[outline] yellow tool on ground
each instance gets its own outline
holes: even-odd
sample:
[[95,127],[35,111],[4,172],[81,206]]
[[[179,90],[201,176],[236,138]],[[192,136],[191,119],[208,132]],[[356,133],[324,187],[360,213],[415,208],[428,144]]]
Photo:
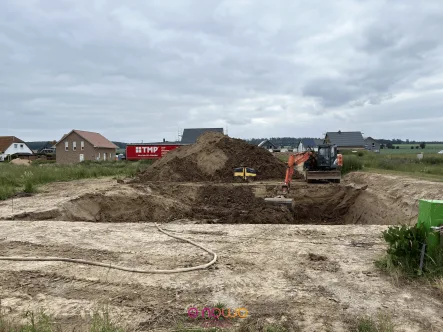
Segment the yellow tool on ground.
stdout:
[[257,173],[255,169],[243,166],[234,169],[234,178],[243,180],[244,181],[252,181],[256,179]]

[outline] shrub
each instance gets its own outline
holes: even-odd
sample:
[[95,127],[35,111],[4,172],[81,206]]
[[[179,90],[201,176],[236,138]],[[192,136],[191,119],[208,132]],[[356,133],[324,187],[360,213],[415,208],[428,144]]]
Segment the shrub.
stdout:
[[29,178],[28,181],[27,179],[25,183],[24,190],[22,190],[26,193],[31,193],[35,192],[35,188],[31,180]]
[[409,226],[404,225],[400,226],[391,226],[388,230],[383,232],[383,236],[388,245],[387,256],[383,260],[378,262],[379,266],[389,270],[393,269],[397,269],[409,276],[414,276],[424,274],[431,276],[439,276],[443,274],[443,251],[439,248],[431,250],[427,249],[424,258],[423,271],[420,270],[420,261],[423,244],[425,244],[428,233],[422,224],[419,225]]
[[350,150],[345,150],[347,149],[338,151],[338,153],[342,154],[343,155],[351,155],[355,154]]
[[342,174],[345,174],[353,171],[357,171],[362,169],[363,168],[363,164],[361,160],[358,157],[354,156],[350,156],[347,155],[343,156],[343,161]]
[[422,247],[426,240],[426,231],[422,225],[409,226],[403,225],[401,226],[391,226],[388,230],[383,232],[383,237],[389,246],[387,251],[388,259],[387,264],[391,265],[394,267],[398,267],[407,272],[416,272],[419,267],[421,253]]
[[398,146],[396,146],[395,149],[400,149],[400,147]]
[[428,156],[422,159],[423,164],[424,163],[434,165],[438,165],[443,164],[443,158],[435,156]]
[[379,160],[377,164],[377,168],[388,170],[394,170],[396,165],[395,161],[391,159],[384,158],[380,160]]
[[361,151],[358,151],[357,156],[361,157],[365,156],[365,152]]

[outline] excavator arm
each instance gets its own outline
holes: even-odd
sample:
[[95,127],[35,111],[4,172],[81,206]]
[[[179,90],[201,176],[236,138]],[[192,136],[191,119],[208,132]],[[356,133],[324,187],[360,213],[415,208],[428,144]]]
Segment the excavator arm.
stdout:
[[300,153],[292,154],[289,156],[287,169],[286,172],[285,181],[283,185],[282,184],[282,189],[283,193],[285,193],[289,192],[289,190],[292,179],[294,172],[294,168],[299,165],[307,161],[311,157],[312,153],[311,151],[307,151]]

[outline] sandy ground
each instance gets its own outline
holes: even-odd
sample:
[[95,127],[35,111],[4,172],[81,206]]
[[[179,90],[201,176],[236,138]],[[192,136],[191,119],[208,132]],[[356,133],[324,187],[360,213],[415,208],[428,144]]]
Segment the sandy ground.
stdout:
[[417,221],[418,211],[418,204],[420,199],[439,200],[443,199],[443,183],[439,182],[433,182],[411,178],[406,176],[380,174],[360,172],[355,172],[347,175],[345,179],[346,183],[351,183],[357,185],[369,185],[364,194],[359,197],[355,203],[355,209],[351,209],[347,217],[357,223],[362,220],[370,221],[376,219],[385,220],[384,224],[413,224]]
[[[0,262],[0,269],[2,306],[16,314],[30,309],[45,308],[63,322],[74,324],[79,317],[85,317],[99,303],[108,303],[116,319],[139,331],[172,330],[180,321],[184,321],[186,309],[193,305],[200,307],[220,301],[233,308],[247,307],[251,319],[266,317],[272,320],[291,319],[305,331],[347,331],[346,318],[362,314],[375,314],[380,311],[390,313],[402,331],[443,330],[442,304],[426,290],[395,286],[389,278],[379,274],[372,262],[383,253],[385,247],[380,237],[383,226],[237,225],[195,225],[174,223],[165,225],[165,229],[175,231],[218,252],[219,262],[210,270],[170,275],[145,275],[66,263],[36,262]],[[1,221],[2,236],[0,247],[2,255],[62,256],[93,259],[98,261],[142,268],[168,268],[184,267],[209,261],[210,257],[198,249],[157,232],[152,224],[115,224],[50,221]],[[308,254],[322,255],[326,260],[312,260]]]
[[[380,312],[391,315],[399,331],[443,331],[443,306],[437,292],[429,286],[420,286],[413,284],[398,284],[378,271],[373,263],[386,249],[380,233],[388,226],[378,225],[298,225],[202,224],[183,220],[164,224],[164,228],[195,241],[215,251],[220,256],[216,265],[204,271],[167,275],[151,275],[130,273],[104,268],[57,262],[0,262],[0,294],[2,310],[13,316],[18,316],[29,310],[47,309],[68,332],[83,322],[98,305],[107,304],[115,320],[135,331],[172,331],[182,324],[188,324],[186,312],[190,306],[201,307],[221,302],[232,308],[243,307],[248,308],[249,316],[242,324],[251,324],[255,321],[278,322],[290,322],[302,331],[347,331],[349,319],[362,315],[375,315]],[[193,266],[209,261],[211,257],[199,249],[158,232],[152,223],[102,223],[92,222],[0,220],[0,256],[58,256],[86,259],[138,268],[155,269],[168,269]],[[136,188],[119,184],[110,179],[102,179],[50,184],[42,188],[40,193],[31,197],[14,198],[14,212],[11,199],[0,203],[0,218],[12,218],[32,212],[42,218],[54,216],[51,211],[87,194],[132,196],[150,188]],[[373,198],[383,212],[390,204],[413,220],[418,198],[441,198],[443,185],[422,181],[363,173],[351,175],[347,180],[348,184],[368,185],[362,204],[369,211],[377,211],[368,202]],[[359,219],[368,221],[370,214]],[[350,214],[361,213],[351,209]],[[379,201],[385,201],[386,206],[380,205]]]
[[38,188],[38,194],[27,197],[18,197],[0,202],[0,218],[9,218],[13,216],[32,212],[46,214],[50,215],[49,211],[65,203],[89,193],[115,192],[132,189],[128,187],[123,188],[113,178],[102,178],[92,180],[90,179],[67,182],[56,182]]

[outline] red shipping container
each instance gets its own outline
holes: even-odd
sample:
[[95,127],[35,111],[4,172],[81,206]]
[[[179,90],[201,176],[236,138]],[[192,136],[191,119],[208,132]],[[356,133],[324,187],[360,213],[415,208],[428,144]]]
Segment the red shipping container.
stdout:
[[183,145],[184,144],[128,144],[126,147],[126,159],[129,160],[155,159],[159,159],[164,156],[167,152],[171,151]]

